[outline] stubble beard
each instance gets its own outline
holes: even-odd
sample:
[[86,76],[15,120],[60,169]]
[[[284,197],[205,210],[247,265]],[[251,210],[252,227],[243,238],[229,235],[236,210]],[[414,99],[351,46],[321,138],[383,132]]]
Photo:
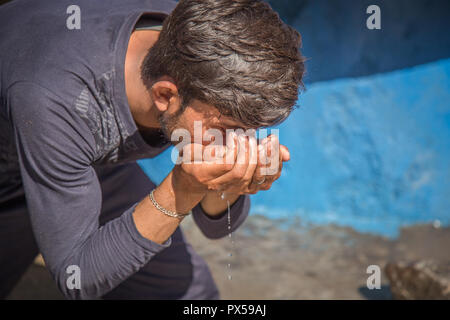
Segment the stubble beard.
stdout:
[[171,136],[173,131],[178,127],[179,119],[183,113],[185,109],[181,108],[174,114],[170,115],[166,112],[159,115],[158,119],[159,125],[160,123],[161,130],[164,135],[164,136],[167,141],[171,141]]

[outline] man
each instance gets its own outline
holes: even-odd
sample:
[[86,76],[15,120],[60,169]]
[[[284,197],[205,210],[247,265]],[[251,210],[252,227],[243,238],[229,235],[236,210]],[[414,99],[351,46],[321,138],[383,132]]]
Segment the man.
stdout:
[[[280,164],[276,173],[265,176],[257,169],[265,166],[260,160],[253,161],[257,145],[254,136],[236,140],[234,147],[222,149],[233,158],[234,163],[178,163],[159,186],[154,185],[136,163],[137,159],[154,157],[170,146],[174,130],[181,128],[193,133],[194,121],[201,121],[203,130],[248,129],[274,125],[284,120],[294,107],[303,74],[303,58],[299,52],[300,36],[294,29],[284,24],[266,3],[253,0],[182,0],[178,2],[150,0],[77,1],[78,10],[68,10],[73,1],[37,1],[15,0],[0,7],[0,244],[0,296],[5,297],[40,251],[51,274],[65,297],[83,299],[218,299],[219,294],[206,264],[186,241],[179,226],[183,216],[191,211],[195,222],[208,238],[221,238],[228,234],[227,199],[231,206],[231,232],[240,226],[248,214],[250,203],[249,195],[268,188],[279,177],[283,161],[289,160],[289,152],[283,145],[275,152]],[[79,286],[67,285],[70,270],[80,270]],[[182,149],[180,155],[188,156],[197,144],[193,143]],[[69,27],[68,18],[79,19],[79,27]],[[276,137],[271,136],[266,143],[276,145]],[[78,11],[79,17],[68,16]]]

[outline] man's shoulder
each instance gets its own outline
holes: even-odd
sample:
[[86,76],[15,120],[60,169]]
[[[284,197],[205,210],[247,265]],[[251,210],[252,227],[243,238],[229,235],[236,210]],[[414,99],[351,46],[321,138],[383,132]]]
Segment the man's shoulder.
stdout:
[[9,119],[17,124],[18,120],[23,118],[34,119],[29,123],[34,122],[35,126],[42,122],[51,125],[59,121],[72,122],[78,118],[77,114],[67,102],[67,97],[61,95],[54,90],[41,83],[22,80],[24,81],[18,81],[11,85],[7,90],[7,103]]
[[17,134],[23,138],[21,143],[26,143],[28,147],[34,150],[40,150],[42,156],[48,156],[43,154],[45,148],[56,149],[60,150],[67,149],[69,154],[73,157],[77,153],[91,160],[95,158],[95,142],[89,129],[81,117],[69,106],[65,102],[58,94],[51,90],[40,84],[28,81],[18,81],[8,88],[8,116],[11,126]]
[[103,1],[79,0],[74,6],[73,1],[65,0],[54,1],[46,0],[37,1],[21,0],[16,0],[0,8],[0,47],[4,49],[0,52],[2,84],[3,89],[12,83],[23,80],[38,81],[44,79],[48,82],[54,81],[54,87],[64,85],[68,75],[73,75],[82,81],[102,76],[114,68],[117,58],[117,50],[122,50],[126,46],[129,34],[138,17],[145,12],[158,12],[162,14],[169,13],[173,7],[172,1],[155,0],[151,1],[139,0],[125,1],[121,0]]

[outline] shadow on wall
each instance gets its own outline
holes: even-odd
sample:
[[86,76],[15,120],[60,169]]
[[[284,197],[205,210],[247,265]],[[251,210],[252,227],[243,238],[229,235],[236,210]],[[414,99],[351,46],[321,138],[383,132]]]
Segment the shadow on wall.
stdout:
[[[450,10],[450,2],[437,0],[398,0],[394,1],[384,0],[363,0],[359,1],[345,0],[268,0],[273,9],[278,12],[283,20],[294,27],[301,33],[303,41],[302,53],[308,58],[306,82],[312,82],[321,81],[344,77],[356,77],[405,68],[445,58],[450,57],[450,38],[447,33],[450,28],[450,20],[447,15]],[[366,12],[367,7],[373,4],[379,5],[381,13],[381,30],[369,30],[366,26],[366,21],[369,16]]]
[[358,290],[358,291],[361,295],[363,297],[368,300],[392,300],[392,296],[389,285],[382,285],[380,289],[368,289],[367,286],[361,286]]

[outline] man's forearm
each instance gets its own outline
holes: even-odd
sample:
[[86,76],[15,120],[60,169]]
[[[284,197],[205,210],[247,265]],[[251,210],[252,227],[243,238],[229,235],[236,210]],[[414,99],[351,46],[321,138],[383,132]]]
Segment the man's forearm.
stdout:
[[[174,232],[182,220],[181,219],[168,216],[158,210],[147,196],[136,206],[133,216],[136,227],[140,234],[146,238],[160,244],[164,243]],[[163,207],[169,210],[179,213],[187,213],[202,200],[205,195],[204,193],[193,193],[189,188],[175,183],[173,170],[156,189],[154,193],[155,200]]]

